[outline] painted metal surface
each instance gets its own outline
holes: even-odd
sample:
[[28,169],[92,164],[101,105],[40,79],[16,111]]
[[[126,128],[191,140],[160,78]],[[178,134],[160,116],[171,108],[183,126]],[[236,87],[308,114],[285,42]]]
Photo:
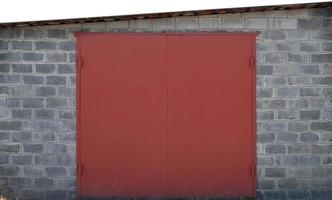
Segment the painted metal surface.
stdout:
[[255,54],[255,34],[248,33],[182,34],[176,33],[172,34],[86,33],[79,33],[77,37],[78,61],[77,98],[78,164],[78,195],[86,196],[172,197],[221,196],[255,196],[256,184],[256,177],[253,169],[256,165],[255,110],[255,68],[252,61]]

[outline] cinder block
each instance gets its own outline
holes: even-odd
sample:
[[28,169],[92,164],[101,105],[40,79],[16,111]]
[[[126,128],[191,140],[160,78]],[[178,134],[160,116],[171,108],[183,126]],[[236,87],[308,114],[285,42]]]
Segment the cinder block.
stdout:
[[240,29],[245,28],[245,23],[243,18],[222,18],[222,28],[229,28]]
[[0,73],[5,72],[9,72],[10,66],[9,64],[5,63],[6,64],[0,63]]
[[75,97],[76,95],[76,89],[72,87],[58,87],[58,96],[63,97]]
[[294,108],[292,109],[299,108],[308,108],[309,102],[308,104],[308,100],[304,99],[290,99],[292,100],[287,100],[286,104],[286,108]]
[[155,30],[174,30],[175,28],[175,18],[161,18],[159,19],[152,19],[152,29]]
[[72,51],[76,49],[76,43],[73,41],[62,41],[64,42],[59,42],[58,44],[59,48],[58,46],[59,50],[61,50]]
[[298,164],[301,166],[320,166],[320,162],[321,162],[320,156],[312,155],[300,155],[299,157]]
[[276,18],[275,21],[275,28],[278,29],[297,29],[297,19],[295,18]]
[[44,106],[43,101],[43,99],[41,98],[24,98],[22,99],[23,107],[26,108],[40,108]]
[[285,168],[266,168],[265,171],[265,176],[269,178],[278,178],[285,177],[285,170],[286,172]]
[[[288,85],[293,86],[304,86],[309,85],[310,81],[309,77],[301,76],[289,76],[288,78],[287,76],[287,81]],[[301,87],[300,89],[300,96],[301,94]]]
[[34,181],[35,187],[42,188],[49,188],[54,187],[54,180],[49,178],[43,177],[35,179],[35,183]]
[[330,8],[316,8],[314,9],[310,9],[310,16],[325,17],[332,17],[332,9]]
[[23,53],[23,60],[26,61],[43,61],[44,57],[44,54],[42,53],[32,53],[28,52],[30,53]]
[[15,61],[21,61],[22,59],[22,53],[18,52],[12,53],[14,52],[8,52],[4,53],[0,53],[0,61],[10,61],[8,62]]
[[75,189],[76,185],[76,181],[75,178],[57,178],[56,181],[56,186],[60,188],[73,189]]
[[305,133],[302,133],[300,136],[300,140],[301,142],[310,143],[314,143],[318,142],[319,138],[318,134],[317,134],[313,132],[309,132]]
[[315,17],[311,18],[299,18],[297,22],[298,26],[298,29],[315,30],[319,29],[320,27],[321,29],[322,23],[322,19],[318,17]]
[[281,143],[293,143],[297,142],[298,137],[297,134],[291,133],[278,133],[277,136],[277,141]]
[[57,177],[66,176],[67,172],[66,174],[66,168],[64,167],[59,166],[57,167],[47,167],[45,168],[47,176],[52,177]]
[[270,87],[279,86],[286,85],[286,81],[285,77],[281,76],[266,76],[264,80],[265,87],[266,86]]
[[46,60],[47,62],[62,63],[67,61],[67,57],[66,53],[46,53]]
[[299,88],[284,88],[280,87],[282,88],[277,88],[276,91],[276,97],[296,97],[300,95],[300,91]]
[[328,168],[318,167],[314,168],[312,168],[311,175],[314,177],[331,177],[332,175],[332,167]]
[[310,96],[320,96],[322,92],[321,88],[300,88],[300,96],[305,96],[303,97]]
[[312,122],[311,125],[311,130],[324,131],[332,131],[332,122]]
[[320,69],[319,65],[315,64],[303,64],[305,65],[300,65],[299,68],[302,73],[306,75],[319,75],[320,73]]
[[36,64],[36,72],[39,73],[51,73],[55,72],[55,65],[53,64]]
[[309,38],[309,33],[307,31],[301,30],[288,30],[287,32],[287,36],[288,40],[305,40]]
[[48,38],[59,39],[66,39],[68,37],[67,32],[67,30],[63,29],[51,29],[47,30],[47,36]]
[[283,110],[281,111],[277,111],[277,119],[287,119],[289,120],[298,119],[298,111],[294,110]]
[[184,30],[188,29],[192,30],[197,29],[199,28],[199,24],[198,19],[197,17],[177,17],[176,20],[176,29],[179,30]]
[[287,148],[287,152],[290,153],[311,153],[310,147],[309,145],[301,144],[291,144],[293,145],[288,145]]
[[274,112],[272,111],[257,111],[257,120],[273,120],[274,118]]
[[[0,153],[0,163],[1,165],[6,164],[10,163],[9,162],[9,155],[1,155]],[[0,185],[1,187],[1,183]]]
[[294,132],[301,132],[308,131],[309,127],[308,123],[304,122],[289,122],[288,126],[288,130]]
[[25,166],[23,169],[23,174],[24,176],[33,177],[39,177],[44,175],[44,168],[36,166]]
[[203,18],[199,18],[199,28],[202,29],[210,29],[214,30],[222,28],[221,27],[221,18],[211,17],[207,18],[209,17],[201,17]]
[[265,149],[265,153],[268,154],[282,154],[286,153],[286,149],[284,145],[276,144],[270,144],[266,145]]
[[32,42],[30,41],[12,41],[12,49],[15,50],[30,51],[32,50]]
[[129,23],[129,28],[136,29],[134,28],[138,29],[142,29],[151,30],[152,28],[152,23],[151,19],[146,19],[142,20],[130,20]]
[[273,180],[269,180],[259,179],[258,182],[258,188],[263,190],[270,189],[274,189],[275,187],[275,185]]
[[319,120],[320,116],[320,110],[311,110],[309,111],[300,111],[300,119],[303,120]]
[[322,45],[322,50],[327,52],[331,52],[332,50],[332,43],[330,42],[323,42]]
[[275,140],[275,133],[264,133],[262,134],[257,134],[257,142],[260,143],[273,143]]
[[46,192],[46,199],[52,200],[65,199],[66,197],[66,190],[49,190],[47,191]]
[[66,98],[62,98],[59,97],[55,98],[47,98],[46,101],[46,107],[49,108],[63,108],[68,107],[68,102]]
[[256,95],[258,98],[261,97],[272,97],[273,95],[273,88],[263,88],[259,87],[258,89],[257,87]]
[[281,188],[290,189],[294,189],[298,187],[299,185],[298,179],[294,178],[285,178],[287,179],[283,179],[279,180],[279,182],[278,186]]
[[13,72],[22,73],[32,73],[32,65],[30,64],[12,64],[12,70]]
[[323,93],[325,97],[332,98],[332,88],[323,88]]
[[275,99],[277,100],[264,100],[263,103],[263,108],[273,109],[284,108],[285,108],[285,100],[279,100]]
[[25,143],[26,142],[31,142],[32,140],[32,133],[28,132],[13,132],[12,135],[12,141],[15,142]]
[[288,167],[286,170],[286,176],[289,177],[298,177],[296,178],[305,177],[309,177],[310,175],[310,168],[300,167]]
[[34,158],[30,155],[12,155],[11,160],[12,160],[12,164],[17,165],[31,165],[32,163],[32,159]]
[[59,64],[58,67],[58,73],[63,73],[67,74],[74,73],[76,72],[76,68],[75,64]]
[[300,51],[305,52],[316,52],[320,50],[320,43],[318,42],[300,42]]
[[54,87],[35,87],[35,94],[38,98],[38,96],[45,97],[55,96],[56,94],[56,89],[58,88]]
[[35,45],[36,50],[56,50],[57,48],[57,44],[56,42],[48,41],[37,41],[36,40]]
[[265,63],[270,64],[285,64],[287,61],[287,55],[284,53],[265,53]]
[[264,33],[264,39],[267,40],[284,40],[286,39],[286,35],[285,31],[281,30],[265,30]]
[[5,39],[9,38],[11,39],[16,38],[20,38],[21,36],[21,29],[15,28],[4,28],[0,29],[0,38],[7,38]]
[[273,65],[257,65],[256,67],[256,71],[257,75],[272,75],[273,73]]
[[264,29],[268,28],[268,19],[266,18],[246,18],[246,28],[249,29]]
[[0,50],[8,50],[9,48],[9,42],[8,41],[4,41],[0,40]]
[[288,62],[291,63],[295,63],[304,64],[309,62],[309,55],[307,54],[290,53],[289,53],[288,54]]
[[67,83],[67,77],[65,76],[47,76],[46,79],[47,79],[46,83],[49,85],[66,85]]
[[13,166],[0,166],[0,175],[3,176],[18,176],[20,171],[20,168],[17,166],[11,165]]
[[32,184],[32,182],[30,178],[29,178],[14,177],[10,179],[9,184],[10,187],[21,188],[30,188]]
[[46,144],[45,151],[46,149],[46,153],[53,154],[66,153],[66,145],[64,144]]
[[45,31],[43,30],[45,29],[24,29],[24,39],[40,39],[45,37],[46,35]]
[[57,160],[56,155],[39,154],[38,154],[36,155],[35,156],[35,164],[38,165],[55,165],[57,164]]
[[41,109],[43,110],[35,110],[35,118],[38,119],[54,119],[55,117],[55,111],[53,110]]
[[23,151],[27,153],[42,153],[44,148],[43,145],[44,144],[23,144]]
[[22,125],[21,121],[0,121],[0,130],[21,130],[22,126]]

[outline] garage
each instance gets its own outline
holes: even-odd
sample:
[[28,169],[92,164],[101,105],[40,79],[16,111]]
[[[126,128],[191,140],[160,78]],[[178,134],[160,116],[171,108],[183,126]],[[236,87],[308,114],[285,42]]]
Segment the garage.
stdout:
[[78,161],[77,188],[80,196],[116,197],[208,197],[215,196],[238,197],[254,197],[256,193],[256,185],[255,88],[255,54],[256,34],[251,33],[86,33],[76,33],[77,43],[77,123]]

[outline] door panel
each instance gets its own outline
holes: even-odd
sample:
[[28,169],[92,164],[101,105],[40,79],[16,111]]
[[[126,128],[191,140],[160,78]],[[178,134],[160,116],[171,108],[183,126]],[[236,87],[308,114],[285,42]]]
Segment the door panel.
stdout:
[[168,148],[168,196],[212,196],[216,195],[231,196],[253,196],[253,178],[250,174],[250,167],[253,162],[252,147],[253,136],[252,131],[252,83],[250,63],[252,48],[251,36],[213,35],[193,35],[185,36],[171,35],[167,37],[168,69]]
[[83,59],[83,67],[81,71],[80,105],[81,109],[80,160],[83,172],[80,178],[81,196],[166,196],[166,190],[166,82],[165,59],[165,37],[153,35],[144,37],[132,35],[123,36],[93,35],[83,35],[80,42],[81,55]]
[[256,144],[255,133],[255,71],[250,64],[250,59],[255,53],[255,42],[253,34],[219,33],[203,34],[177,34],[79,33],[77,42],[78,56],[77,100],[78,162],[80,166],[78,176],[78,191],[80,196],[112,197],[117,196],[140,197],[170,197],[221,196],[255,196],[256,178],[252,167],[255,163]]

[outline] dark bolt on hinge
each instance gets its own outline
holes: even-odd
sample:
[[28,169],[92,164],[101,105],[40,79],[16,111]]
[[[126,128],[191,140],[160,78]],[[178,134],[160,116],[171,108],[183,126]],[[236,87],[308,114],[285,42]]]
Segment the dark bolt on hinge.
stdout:
[[77,176],[81,176],[82,174],[82,165],[81,164],[77,164]]
[[256,62],[255,64],[256,61],[254,56],[251,56],[250,59],[250,66],[253,70],[255,67],[255,66]]
[[78,69],[82,69],[83,65],[83,61],[81,56],[78,56],[77,59],[77,63]]
[[255,176],[256,174],[256,165],[252,164],[251,164],[250,168],[250,172],[251,176]]

